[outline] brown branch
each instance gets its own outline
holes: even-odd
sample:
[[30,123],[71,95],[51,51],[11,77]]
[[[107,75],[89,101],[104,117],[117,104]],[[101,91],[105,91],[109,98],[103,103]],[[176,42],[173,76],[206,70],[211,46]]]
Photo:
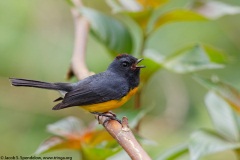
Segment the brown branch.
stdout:
[[99,123],[102,124],[112,137],[117,140],[117,141],[127,153],[131,158],[133,160],[151,160],[151,158],[149,156],[138,142],[130,129],[128,125],[128,121],[127,117],[123,117],[122,120],[122,124],[115,120],[109,120],[109,118],[104,116],[97,116],[95,117],[99,119]]
[[[72,58],[72,63],[71,68],[68,74],[68,78],[70,78],[74,75],[80,80],[87,77],[93,73],[90,73],[86,65],[85,60],[86,50],[87,40],[89,29],[89,23],[87,19],[79,14],[78,10],[75,8],[78,8],[82,6],[82,4],[81,0],[72,0],[74,7],[72,7],[71,11],[73,16],[75,27],[75,37],[74,50]],[[118,121],[114,120],[109,120],[107,117],[101,116],[99,118],[99,123],[103,125],[107,131],[111,134],[128,154],[133,160],[151,160],[151,159],[138,142],[128,126],[128,121],[126,117],[123,117],[122,122],[122,126]]]
[[141,105],[141,90],[139,90],[135,95],[134,99],[135,97],[134,102],[134,108],[136,109],[140,109]]
[[89,23],[87,19],[85,17],[81,16],[77,8],[79,8],[82,6],[82,2],[79,0],[72,0],[74,7],[71,8],[72,15],[74,20],[75,28],[75,36],[74,49],[72,58],[71,63],[71,67],[68,73],[67,78],[70,79],[74,74],[79,80],[85,78],[92,74],[88,69],[86,65],[85,60],[86,51],[87,41],[89,29]]

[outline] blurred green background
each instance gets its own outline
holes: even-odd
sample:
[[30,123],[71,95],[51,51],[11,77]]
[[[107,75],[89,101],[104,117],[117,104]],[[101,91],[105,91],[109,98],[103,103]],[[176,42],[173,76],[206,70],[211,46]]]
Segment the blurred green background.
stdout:
[[[0,145],[0,155],[31,155],[43,140],[50,136],[46,131],[46,126],[64,117],[72,115],[84,120],[87,123],[95,119],[92,115],[84,111],[77,108],[73,108],[57,111],[50,110],[54,105],[53,100],[58,97],[58,93],[51,91],[28,88],[16,88],[11,86],[7,78],[12,77],[26,78],[52,82],[65,82],[65,76],[69,66],[73,49],[74,33],[74,28],[72,18],[68,4],[63,0],[57,0],[53,1],[45,0],[0,0]],[[165,70],[161,70],[154,75],[144,88],[142,99],[142,103],[143,107],[148,107],[153,103],[158,105],[143,119],[140,131],[141,135],[158,143],[155,150],[150,150],[155,154],[159,153],[174,145],[185,141],[189,137],[190,133],[199,128],[204,127],[212,128],[211,121],[205,108],[204,101],[205,89],[192,79],[190,75],[181,75]],[[156,32],[154,36],[149,40],[148,45],[162,53],[169,54],[177,50],[190,43],[203,42],[219,48],[226,52],[231,59],[224,69],[203,71],[198,73],[205,76],[217,75],[225,81],[240,89],[240,76],[239,72],[240,66],[240,14],[231,16],[224,16],[218,20],[206,22],[188,22],[174,23],[166,25]],[[106,49],[97,42],[93,37],[89,36],[89,40],[87,50],[87,63],[90,70],[97,73],[105,70],[113,58],[108,54]],[[110,10],[102,0],[86,0],[85,4],[103,11]],[[226,159],[226,157],[234,159],[235,155],[231,152],[225,152],[215,155],[206,157],[206,159]],[[177,7],[184,6],[191,1],[185,0],[172,0],[170,5]],[[240,6],[240,0],[225,0],[228,4]],[[64,154],[77,155],[74,151],[68,151]],[[122,112],[119,108],[115,113]],[[125,107],[131,105],[130,101]]]

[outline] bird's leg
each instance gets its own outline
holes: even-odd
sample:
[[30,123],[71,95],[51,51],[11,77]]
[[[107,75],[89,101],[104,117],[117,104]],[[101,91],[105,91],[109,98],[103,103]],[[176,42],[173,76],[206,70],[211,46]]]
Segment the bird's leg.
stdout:
[[94,114],[98,116],[98,120],[99,122],[99,117],[102,116],[109,118],[107,119],[103,122],[104,125],[107,121],[111,120],[115,120],[119,122],[121,125],[121,120],[120,120],[115,116],[117,115],[110,111],[107,112],[102,112],[104,113],[96,112],[92,112],[90,113]]
[[113,117],[117,117],[116,114],[111,111],[107,111],[109,112],[103,112],[103,114],[108,114],[108,113],[112,115]]

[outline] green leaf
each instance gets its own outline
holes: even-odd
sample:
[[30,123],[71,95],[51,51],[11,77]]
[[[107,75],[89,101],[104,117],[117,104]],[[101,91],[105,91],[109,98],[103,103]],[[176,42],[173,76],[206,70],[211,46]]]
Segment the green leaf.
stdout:
[[113,12],[116,13],[120,12],[120,13],[129,17],[139,25],[144,33],[148,30],[149,27],[151,27],[149,23],[152,19],[152,14],[155,10],[169,1],[170,0],[147,0],[149,1],[143,0],[124,1],[114,0],[106,0],[107,4],[111,7]]
[[105,160],[109,157],[117,153],[121,150],[121,147],[115,142],[117,141],[113,141],[112,143],[110,142],[100,144],[102,145],[98,147],[94,146],[96,147],[83,146],[82,152],[82,156],[84,160]]
[[141,50],[143,43],[143,38],[144,40],[143,36],[144,37],[142,29],[140,27],[133,19],[126,15],[121,15],[123,16],[119,16],[119,20],[126,25],[128,29],[131,34],[132,38],[132,44],[133,42],[132,49],[132,55],[136,57],[140,57],[142,50]]
[[[114,153],[115,152],[114,148],[119,145],[117,143],[109,133],[104,129],[98,130],[92,125],[88,127],[83,127],[82,122],[76,118],[72,117],[68,117],[66,118],[48,126],[48,131],[56,135],[48,139],[40,145],[36,152],[36,154],[40,154],[56,150],[65,149],[69,149],[80,150],[78,151],[83,152],[86,150],[90,148],[93,150],[96,148],[98,148],[105,152],[104,150],[114,150]],[[115,145],[114,147],[112,146]]]
[[218,63],[226,63],[229,59],[223,51],[219,49],[212,47],[208,45],[202,45],[202,47],[208,55],[210,60],[213,62]]
[[220,134],[227,139],[231,141],[238,141],[239,139],[239,132],[237,123],[235,115],[228,103],[225,100],[215,93],[210,91],[207,95],[205,99],[205,102],[207,106],[208,111],[213,122],[214,126],[218,132]]
[[240,12],[240,6],[235,6],[226,4],[222,2],[214,1],[195,1],[191,8],[193,9],[200,14],[204,15],[204,16],[209,18],[212,19],[217,19],[221,17],[226,15],[230,15],[239,14]]
[[161,64],[165,61],[167,57],[161,53],[153,49],[145,49],[144,52],[144,57],[145,57],[152,60],[153,61],[159,64]]
[[130,160],[130,158],[128,154],[123,150],[113,156],[110,157],[106,160]]
[[132,38],[127,28],[119,21],[109,16],[95,10],[88,8],[79,8],[80,13],[86,17],[90,22],[92,31],[92,33],[100,42],[106,46],[109,51],[115,55],[121,53],[131,53],[133,45],[132,44]]
[[148,26],[148,23],[153,11],[154,10],[150,8],[148,9],[136,12],[125,12],[125,14],[126,14],[132,18],[141,28],[144,32],[145,31],[147,26]]
[[104,129],[100,130],[90,132],[90,133],[91,134],[86,136],[89,137],[87,141],[82,141],[81,144],[82,148],[81,149],[82,156],[84,160],[91,160],[95,159],[104,160],[108,158],[110,156],[115,154],[121,150],[121,148],[115,139]]
[[212,79],[203,78],[195,75],[194,78],[195,79],[209,89],[213,90],[225,100],[236,112],[240,113],[240,95],[239,91],[234,88],[231,86],[225,83],[220,81],[217,76],[213,76]]
[[222,56],[223,54],[222,52],[218,52],[218,50],[213,48],[207,47],[204,45],[194,45],[196,46],[191,46],[183,49],[177,52],[176,53],[169,57],[164,61],[163,66],[168,69],[178,73],[186,73],[207,69],[215,69],[222,68],[224,67],[223,62],[224,59],[218,58],[215,57],[218,56]]
[[193,133],[190,138],[189,144],[189,148],[191,159],[192,160],[197,160],[202,157],[207,155],[226,150],[235,149],[240,147],[240,143],[236,142],[231,142],[225,139],[220,135],[217,133],[213,131],[207,130],[200,130],[198,131]]
[[167,12],[156,19],[155,24],[153,30],[154,31],[158,29],[162,26],[169,23],[175,22],[196,21],[206,21],[207,19],[201,15],[197,13],[190,10],[182,9],[174,9],[176,10],[172,10],[168,12]]
[[126,116],[128,119],[129,124],[130,128],[135,128],[138,124],[141,119],[149,112],[153,109],[154,105],[150,105],[150,106],[144,108],[143,106],[141,109],[129,109],[123,110],[126,112],[120,112],[122,113],[118,114],[118,117],[121,117]]
[[159,157],[156,158],[156,160],[174,160],[178,158],[187,153],[188,153],[188,144],[186,143],[179,145],[172,148],[168,150],[163,153],[161,153]]
[[117,143],[114,139],[105,129],[100,129],[102,130],[94,130],[90,132],[89,133],[86,137],[90,137],[84,142],[81,143],[84,143],[85,146],[90,147],[95,147],[100,145],[98,144],[104,143],[104,144],[108,142],[111,142],[112,144],[112,141],[116,142],[117,145]]
[[161,64],[164,58],[156,51],[151,49],[146,49],[144,52],[144,61],[142,63],[147,67],[141,70],[141,72],[140,77],[141,75],[141,82],[147,82],[150,77],[157,71],[162,67]]
[[146,114],[150,112],[153,108],[153,105],[149,105],[151,106],[145,107],[146,108],[139,110],[138,108],[138,112],[131,121],[130,120],[129,126],[135,128],[138,124],[142,118],[144,118]]
[[153,104],[146,107],[142,107],[139,109],[133,109],[135,108],[128,109],[124,109],[124,112],[119,113],[118,116],[119,117],[121,117],[126,116],[128,119],[129,126],[132,130],[134,134],[136,139],[143,145],[150,146],[156,145],[157,143],[155,141],[148,139],[141,135],[135,130],[139,125],[140,121],[153,109],[155,105]]

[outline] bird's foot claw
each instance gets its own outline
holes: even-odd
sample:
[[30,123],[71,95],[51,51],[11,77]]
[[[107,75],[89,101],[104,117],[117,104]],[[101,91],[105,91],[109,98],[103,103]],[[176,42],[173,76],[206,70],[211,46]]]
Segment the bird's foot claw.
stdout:
[[90,112],[93,114],[97,115],[97,118],[99,122],[99,117],[102,116],[107,117],[107,118],[103,123],[104,127],[107,121],[108,122],[110,120],[115,120],[119,122],[121,125],[121,120],[118,119],[116,115],[117,114],[112,113],[114,112],[109,111],[107,112],[100,113],[98,112]]

